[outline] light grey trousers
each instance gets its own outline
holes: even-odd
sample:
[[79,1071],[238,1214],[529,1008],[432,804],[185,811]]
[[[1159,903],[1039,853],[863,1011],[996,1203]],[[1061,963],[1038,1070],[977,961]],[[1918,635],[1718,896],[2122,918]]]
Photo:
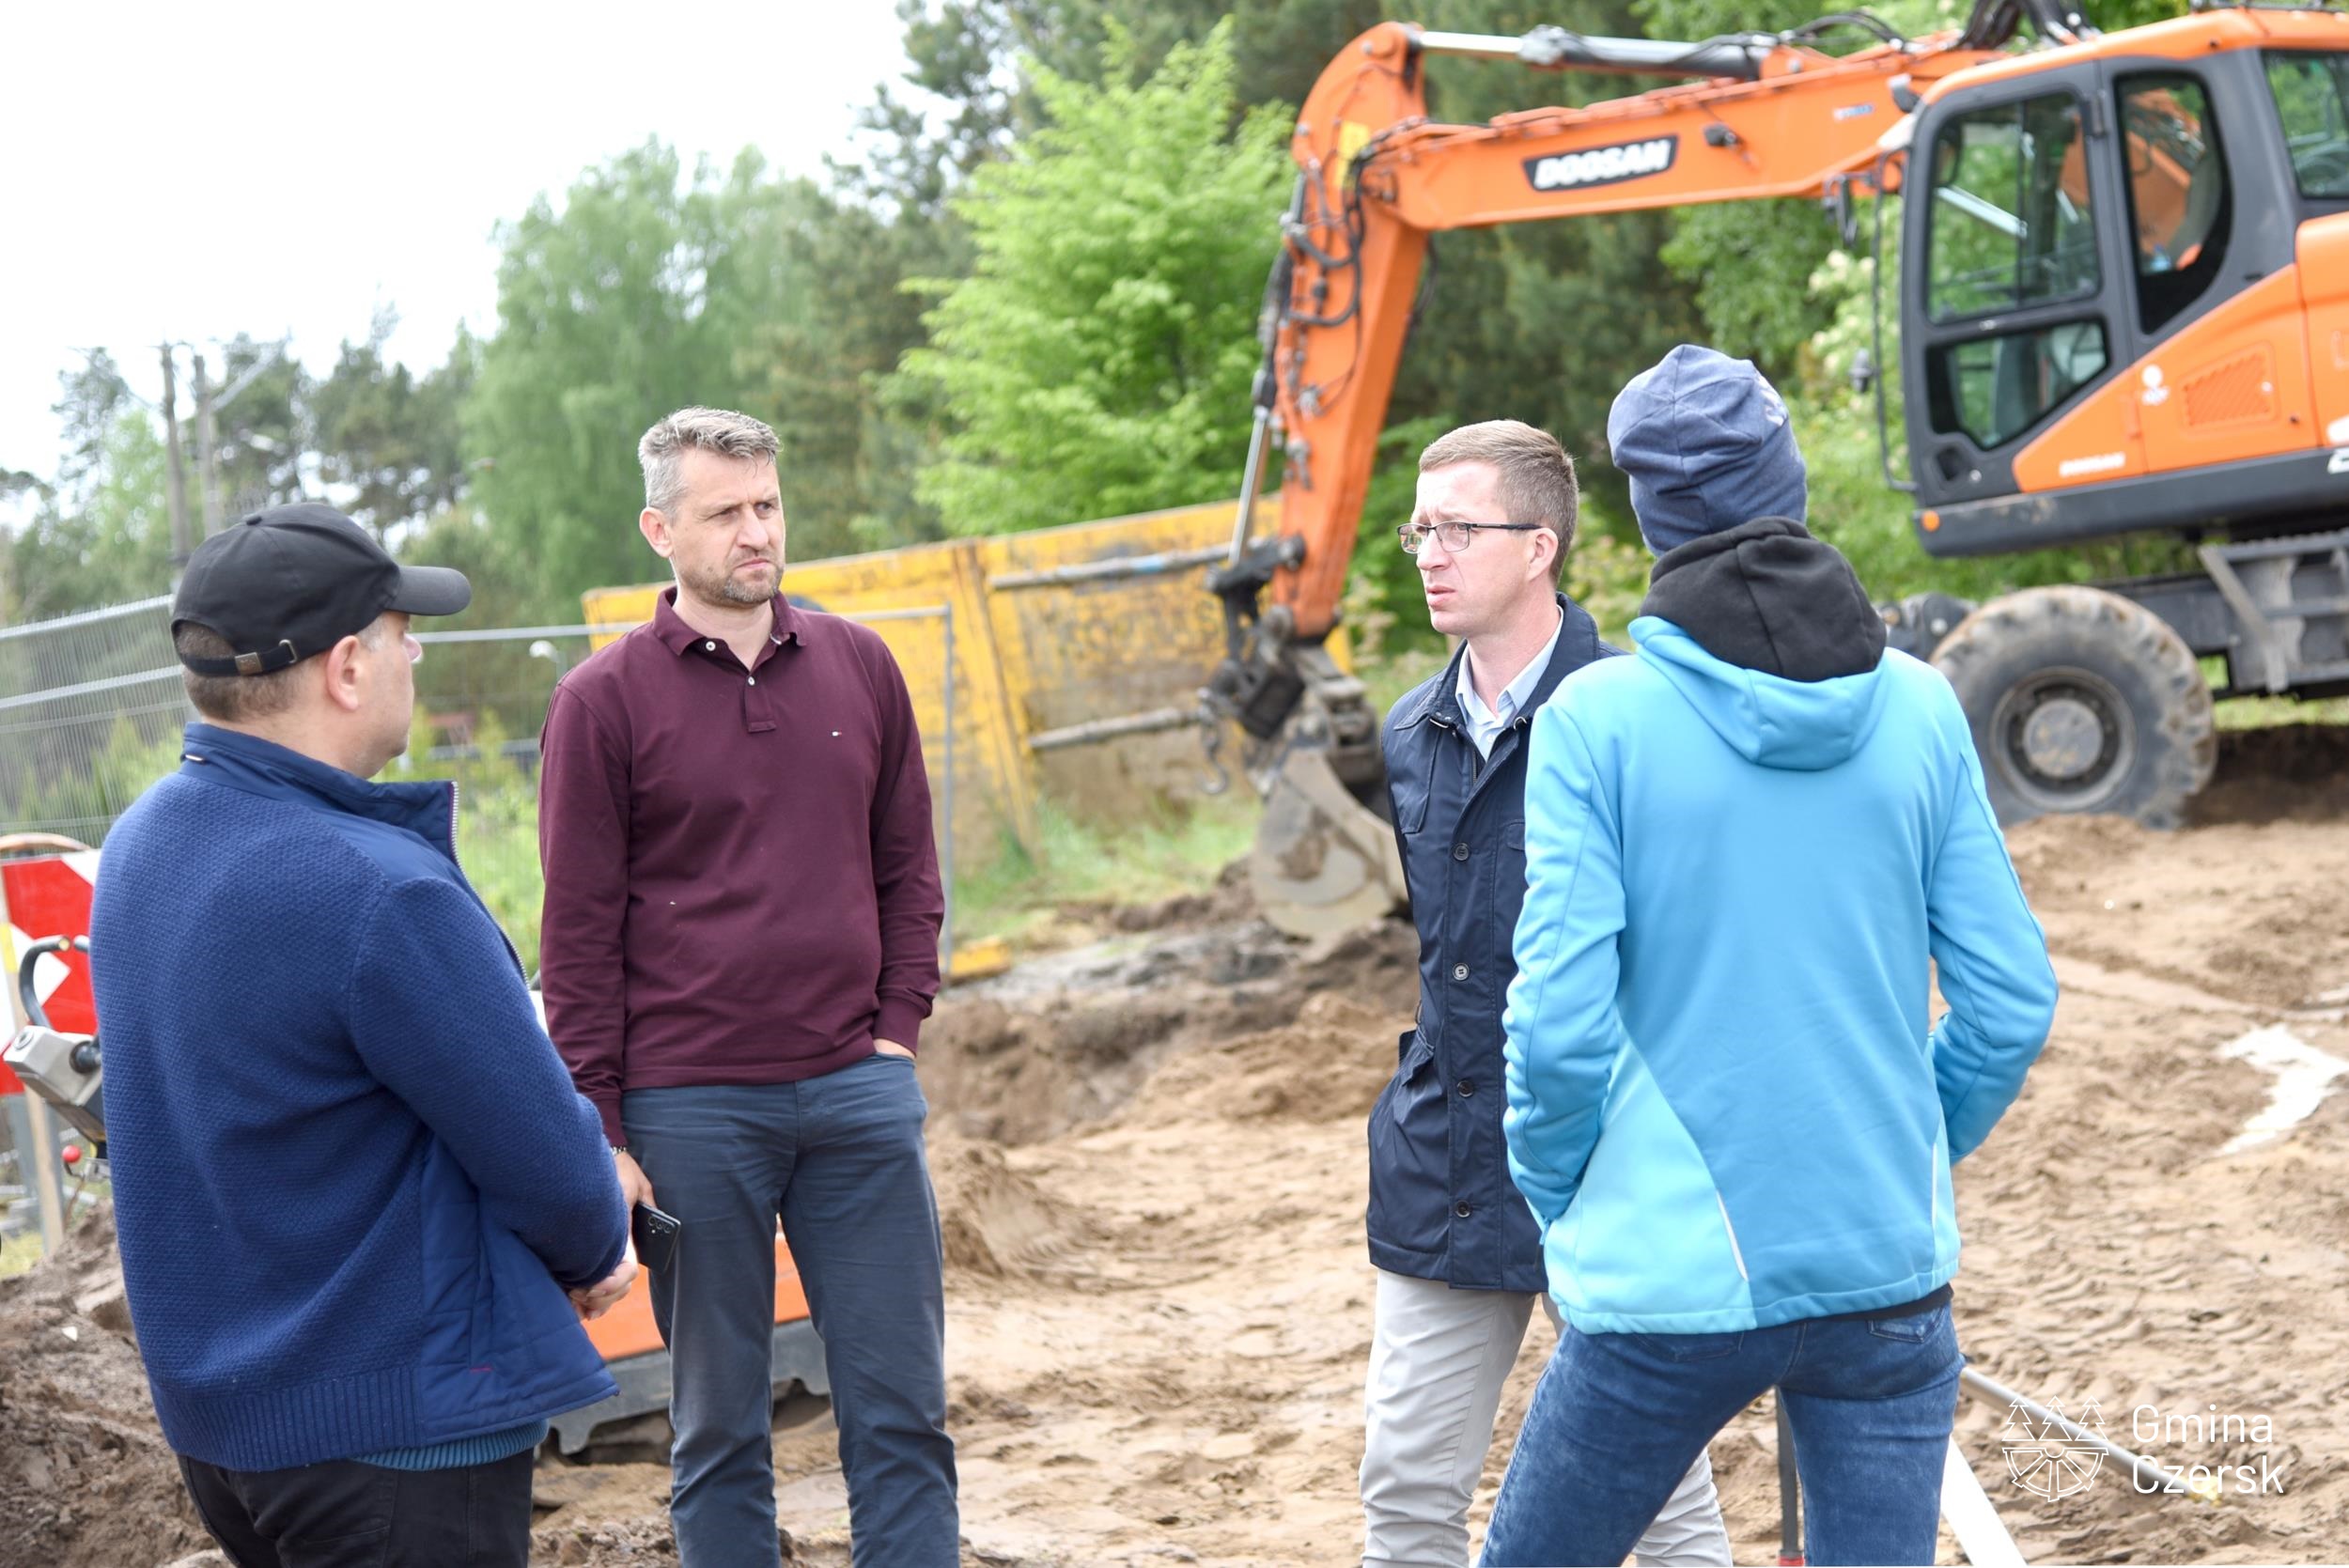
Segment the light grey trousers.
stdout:
[[[1364,1568],[1467,1568],[1467,1514],[1490,1445],[1503,1386],[1520,1348],[1536,1300],[1557,1327],[1558,1312],[1547,1295],[1464,1290],[1381,1270],[1377,1275],[1374,1340],[1366,1390],[1366,1442],[1360,1478],[1365,1522]],[[1637,1545],[1637,1562],[1660,1568],[1731,1563],[1730,1548],[1707,1457],[1702,1452]]]

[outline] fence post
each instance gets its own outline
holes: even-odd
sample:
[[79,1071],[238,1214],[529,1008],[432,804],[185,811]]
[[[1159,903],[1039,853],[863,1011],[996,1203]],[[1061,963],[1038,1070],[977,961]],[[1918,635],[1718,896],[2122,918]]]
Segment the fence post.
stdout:
[[[57,1152],[55,1133],[45,1104],[26,1087],[22,1091],[23,1115],[18,1121],[27,1139],[18,1151],[20,1172],[36,1199],[44,1252],[54,1250],[63,1242],[65,1219],[59,1180],[55,1166]],[[31,1020],[23,1016],[15,983],[19,956],[13,944],[5,877],[0,877],[0,964],[6,964],[5,979],[8,999],[7,1017],[14,1020],[14,1028],[25,1027]]]
[[943,969],[950,974],[955,949],[953,936],[955,860],[955,721],[956,648],[954,610],[951,601],[941,606],[943,634],[941,710],[943,778],[941,794],[943,815],[941,852],[942,896],[941,940],[943,951]]
[[984,746],[994,754],[991,771],[1003,782],[1005,815],[1019,844],[1033,852],[1038,847],[1034,776],[1022,724],[1015,710],[1003,651],[995,632],[979,544],[964,540],[953,546],[951,608],[961,613],[970,624],[963,641],[972,666],[972,680]]

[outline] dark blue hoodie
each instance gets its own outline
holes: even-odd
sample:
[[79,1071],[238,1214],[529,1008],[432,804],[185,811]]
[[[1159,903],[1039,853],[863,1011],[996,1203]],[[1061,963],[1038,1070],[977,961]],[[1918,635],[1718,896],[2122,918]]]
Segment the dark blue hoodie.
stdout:
[[597,1113],[576,1092],[533,1012],[519,964],[454,860],[454,786],[371,784],[258,738],[198,723],[188,728],[183,767],[142,798],[108,835],[90,922],[118,1233],[129,1303],[164,1436],[178,1452],[233,1469],[266,1470],[495,1434],[605,1398],[614,1388],[564,1293],[611,1273],[625,1247],[624,1207]]

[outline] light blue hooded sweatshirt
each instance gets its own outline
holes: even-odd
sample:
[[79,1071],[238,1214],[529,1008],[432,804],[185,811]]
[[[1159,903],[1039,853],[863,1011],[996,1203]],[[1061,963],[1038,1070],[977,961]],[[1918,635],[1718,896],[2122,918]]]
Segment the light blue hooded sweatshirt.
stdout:
[[[1649,614],[1631,624],[1638,657],[1595,662],[1564,682],[1533,724],[1525,809],[1528,881],[1505,1017],[1510,1172],[1542,1229],[1548,1284],[1570,1322],[1582,1332],[1720,1333],[1913,1302],[1952,1279],[1960,1254],[1949,1168],[1983,1141],[2017,1093],[2053,1018],[2055,978],[1987,800],[1967,719],[1946,679],[1916,659],[1884,650],[1860,673],[1797,680],[1718,658],[1680,625]],[[1732,582],[1750,646],[1815,635],[1818,603]],[[1828,547],[1793,533],[1716,553],[1705,569],[1735,574],[1738,553]],[[1929,1025],[1931,957],[1949,1010]]]

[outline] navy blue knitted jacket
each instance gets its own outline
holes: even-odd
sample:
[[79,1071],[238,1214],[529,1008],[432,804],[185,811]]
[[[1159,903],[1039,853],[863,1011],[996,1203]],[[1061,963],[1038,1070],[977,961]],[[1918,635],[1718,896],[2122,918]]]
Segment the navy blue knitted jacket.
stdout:
[[178,1452],[235,1469],[260,1470],[436,1444],[505,1429],[596,1402],[614,1388],[563,1293],[609,1274],[625,1247],[624,1207],[597,1112],[577,1092],[535,1016],[515,955],[455,862],[453,785],[374,784],[253,737],[194,723],[181,767],[132,807],[104,842],[90,935],[117,1221],[129,1305],[165,1437]]

